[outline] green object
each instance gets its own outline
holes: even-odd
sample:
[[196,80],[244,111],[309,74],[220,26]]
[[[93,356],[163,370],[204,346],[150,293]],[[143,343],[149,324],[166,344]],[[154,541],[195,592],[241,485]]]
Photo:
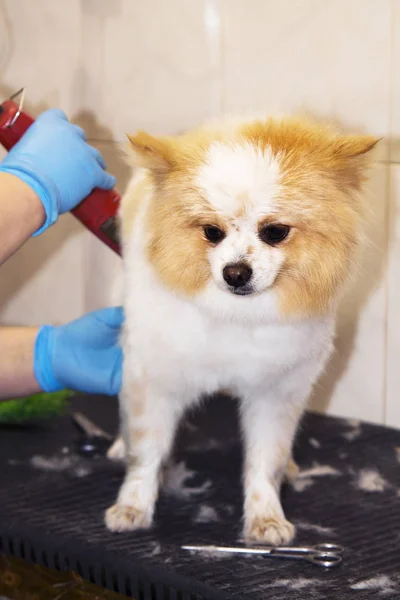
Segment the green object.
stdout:
[[15,424],[52,417],[62,414],[66,408],[67,404],[67,399],[73,394],[68,390],[56,391],[58,392],[48,393],[44,392],[35,394],[27,397],[0,402],[0,423],[6,423]]

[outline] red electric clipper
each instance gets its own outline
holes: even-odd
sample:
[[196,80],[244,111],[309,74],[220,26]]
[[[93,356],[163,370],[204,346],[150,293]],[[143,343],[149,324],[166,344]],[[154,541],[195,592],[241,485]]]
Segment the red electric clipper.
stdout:
[[[114,251],[120,255],[120,250],[116,222],[116,214],[119,206],[120,196],[116,190],[104,190],[96,189],[75,208],[71,212],[81,223]],[[0,105],[0,142],[6,150],[10,150],[19,140],[34,121],[33,117],[23,111],[24,93],[24,87]],[[19,103],[14,102],[19,96]]]

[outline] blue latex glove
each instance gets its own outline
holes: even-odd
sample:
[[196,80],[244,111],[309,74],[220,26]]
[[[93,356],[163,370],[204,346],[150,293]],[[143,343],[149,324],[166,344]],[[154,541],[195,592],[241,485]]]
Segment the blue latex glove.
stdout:
[[33,235],[37,235],[54,223],[60,214],[67,212],[80,203],[94,188],[109,189],[115,186],[116,179],[105,171],[106,166],[100,152],[86,142],[85,132],[79,127],[69,122],[64,112],[58,109],[51,109],[41,114],[20,140],[10,151],[0,164],[0,171],[15,175],[32,187],[42,202],[46,215],[45,224]]
[[114,307],[92,312],[70,323],[60,326],[45,325],[40,328],[36,338],[34,354],[34,374],[39,384],[44,391],[49,392],[65,389],[70,389],[83,392],[113,395],[118,394],[121,388],[123,355],[119,343],[120,330],[123,322],[123,310],[119,307]]

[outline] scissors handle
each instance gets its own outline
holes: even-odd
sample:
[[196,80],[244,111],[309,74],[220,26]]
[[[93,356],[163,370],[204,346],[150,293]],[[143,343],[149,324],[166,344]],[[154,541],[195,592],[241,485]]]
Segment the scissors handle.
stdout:
[[272,552],[270,555],[271,557],[291,559],[300,560],[304,560],[309,562],[315,565],[320,567],[331,568],[339,566],[342,562],[342,555],[330,552],[319,552],[301,553],[285,552],[281,551],[276,553]]
[[325,554],[325,553],[334,554],[340,554],[344,552],[344,547],[334,544],[326,543],[322,543],[314,546],[279,546],[271,548],[274,554],[284,554],[303,555],[320,553]]
[[323,553],[325,552],[316,552],[315,554],[303,555],[303,558],[315,565],[322,566],[320,567],[330,568],[338,566],[342,563],[342,557],[340,554],[329,552]]
[[73,422],[83,434],[77,442],[77,453],[86,457],[91,457],[104,456],[109,448],[112,439],[111,435],[99,427],[83,414],[79,412],[74,412],[72,415]]
[[315,565],[327,568],[336,567],[342,563],[342,555],[344,548],[338,545],[329,543],[323,543],[308,547],[276,547],[271,553],[271,555],[289,558],[305,559]]
[[344,547],[336,544],[326,543],[321,543],[314,546],[313,549],[316,551],[324,553],[325,552],[329,553],[342,554],[344,551]]

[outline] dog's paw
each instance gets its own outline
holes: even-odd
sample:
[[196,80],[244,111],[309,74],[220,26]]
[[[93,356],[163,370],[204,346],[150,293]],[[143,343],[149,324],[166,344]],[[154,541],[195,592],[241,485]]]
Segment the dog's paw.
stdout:
[[105,523],[108,529],[115,532],[132,531],[138,529],[145,529],[151,526],[151,518],[147,512],[138,509],[132,506],[120,504],[116,503],[107,510],[105,514]]
[[107,451],[107,458],[114,461],[124,461],[125,457],[125,444],[122,438],[118,437]]
[[300,470],[298,466],[294,461],[293,459],[290,459],[287,465],[285,474],[285,478],[288,483],[292,483],[295,482],[299,474]]
[[283,518],[267,516],[265,517],[257,516],[251,520],[249,524],[245,529],[245,538],[250,541],[254,541],[274,546],[289,544],[293,539],[295,534],[295,528],[290,522]]

